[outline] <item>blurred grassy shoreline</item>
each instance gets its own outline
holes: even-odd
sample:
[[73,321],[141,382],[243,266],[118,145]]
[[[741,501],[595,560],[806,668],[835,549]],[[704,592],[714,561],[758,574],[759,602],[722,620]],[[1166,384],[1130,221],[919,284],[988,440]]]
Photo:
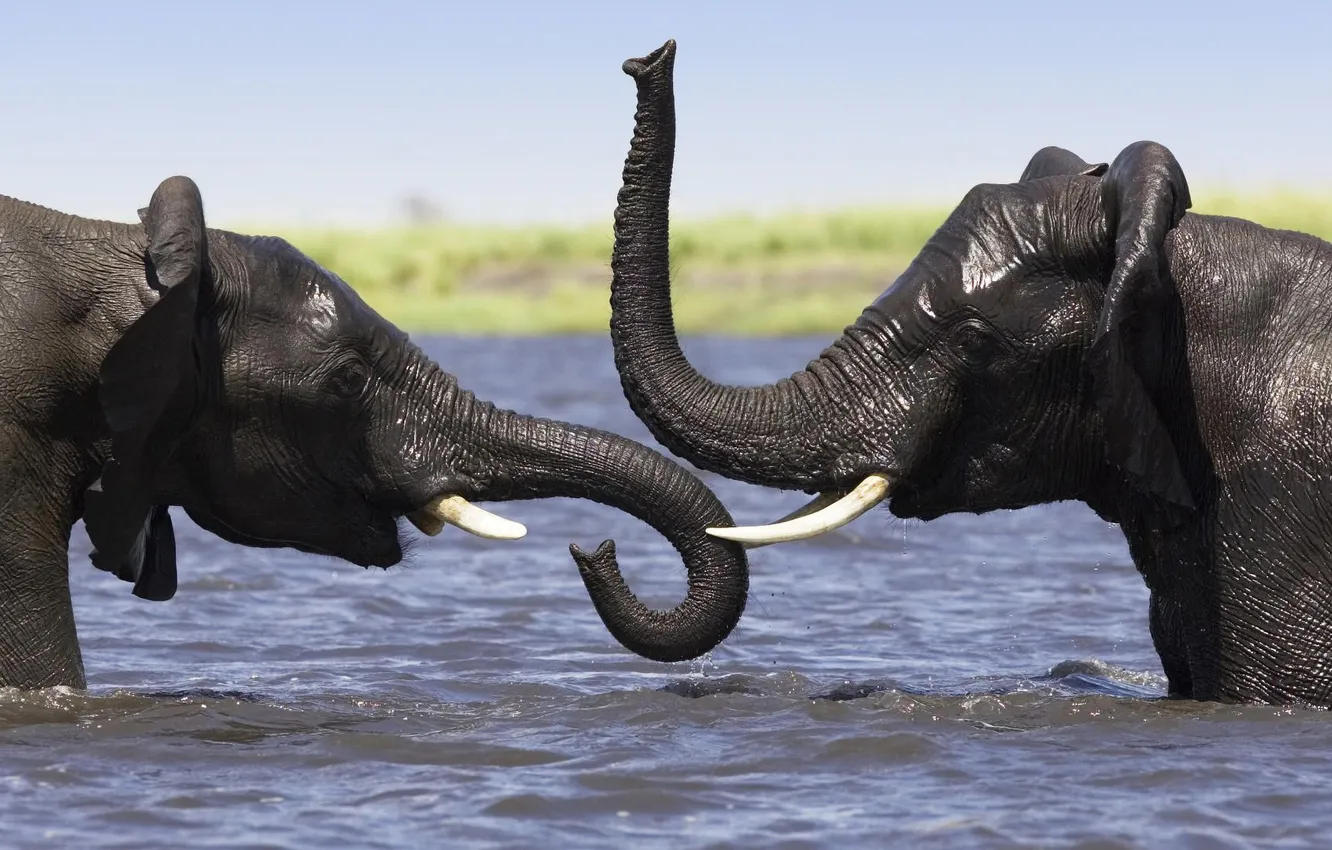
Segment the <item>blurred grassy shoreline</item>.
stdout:
[[[613,239],[609,224],[574,226],[485,226],[446,222],[371,229],[327,228],[248,228],[244,230],[281,235],[351,284],[372,306],[397,325],[411,332],[530,335],[607,332],[609,316],[609,261]],[[736,215],[672,223],[673,298],[680,332],[772,336],[837,332],[850,322],[903,270],[950,210],[945,207],[885,207],[765,216]],[[1214,193],[1195,196],[1194,212],[1244,217],[1272,227],[1302,231],[1332,240],[1332,192],[1271,191],[1262,193]]]

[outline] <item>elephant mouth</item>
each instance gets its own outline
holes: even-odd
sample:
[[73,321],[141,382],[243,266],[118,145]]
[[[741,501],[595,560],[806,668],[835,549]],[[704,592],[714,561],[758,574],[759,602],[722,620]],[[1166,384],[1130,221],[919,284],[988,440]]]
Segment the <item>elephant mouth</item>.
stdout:
[[527,529],[521,524],[498,516],[473,505],[461,496],[442,493],[417,509],[405,512],[376,508],[369,502],[364,502],[348,516],[352,526],[360,528],[359,532],[338,534],[334,539],[297,538],[242,529],[212,512],[186,510],[196,523],[231,542],[243,545],[266,548],[290,548],[311,554],[338,557],[360,566],[387,567],[397,563],[403,557],[397,519],[404,517],[423,534],[434,537],[447,525],[453,525],[480,537],[499,540],[513,540],[525,536]]
[[422,533],[431,537],[438,535],[446,525],[452,525],[479,537],[498,540],[511,540],[523,538],[528,531],[522,524],[509,520],[475,506],[459,495],[446,493],[435,496],[423,506],[406,514],[406,518]]
[[894,491],[888,506],[893,515],[902,519],[916,519],[927,520],[936,518],[948,512],[940,507],[934,507],[926,491],[918,487],[905,485]]

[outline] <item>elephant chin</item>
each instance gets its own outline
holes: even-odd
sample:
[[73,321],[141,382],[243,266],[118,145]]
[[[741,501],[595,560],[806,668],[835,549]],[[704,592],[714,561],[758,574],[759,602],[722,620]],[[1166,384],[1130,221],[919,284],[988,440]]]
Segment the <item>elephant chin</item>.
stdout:
[[396,517],[390,513],[377,512],[358,526],[356,533],[347,535],[336,541],[311,541],[243,532],[215,514],[202,512],[186,506],[186,513],[195,524],[230,543],[259,548],[290,548],[304,553],[337,558],[361,567],[389,568],[401,562],[404,555],[404,542]]

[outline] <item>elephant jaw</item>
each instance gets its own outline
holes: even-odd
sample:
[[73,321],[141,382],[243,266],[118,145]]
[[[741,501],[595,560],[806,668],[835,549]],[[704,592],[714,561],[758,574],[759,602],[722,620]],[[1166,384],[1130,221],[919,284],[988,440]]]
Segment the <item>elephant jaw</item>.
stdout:
[[439,495],[422,508],[407,514],[408,519],[421,533],[432,537],[438,535],[446,525],[453,525],[478,537],[500,540],[512,540],[524,537],[528,531],[522,524],[506,519],[473,505],[459,495]]
[[847,494],[827,493],[821,494],[804,506],[771,524],[759,526],[705,529],[709,535],[742,543],[748,548],[811,538],[829,532],[849,523],[870,510],[888,496],[891,488],[891,480],[884,475],[871,474]]

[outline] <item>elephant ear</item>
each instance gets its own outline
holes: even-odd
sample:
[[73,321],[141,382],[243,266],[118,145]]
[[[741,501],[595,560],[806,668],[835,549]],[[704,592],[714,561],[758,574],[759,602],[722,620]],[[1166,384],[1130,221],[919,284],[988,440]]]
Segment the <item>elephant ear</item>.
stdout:
[[1029,162],[1019,179],[1020,183],[1052,176],[1068,175],[1101,176],[1107,172],[1108,165],[1104,163],[1089,164],[1072,152],[1056,146],[1048,146],[1038,151]]
[[1104,419],[1108,460],[1123,470],[1137,486],[1169,503],[1191,510],[1195,504],[1179,458],[1154,399],[1170,353],[1167,336],[1170,331],[1167,321],[1175,294],[1164,243],[1168,233],[1176,226],[1192,203],[1186,179],[1173,154],[1160,144],[1143,141],[1127,147],[1116,157],[1101,182],[1102,201],[1114,240],[1114,265],[1105,294],[1091,355],[1098,404]]
[[84,521],[94,549],[93,565],[134,583],[134,595],[153,600],[169,600],[176,590],[175,541],[168,509],[151,501],[158,474],[195,419],[202,400],[202,381],[198,351],[203,282],[209,271],[202,200],[196,184],[186,177],[172,177],[162,183],[140,215],[147,237],[145,267],[150,285],[162,294],[110,349],[99,369],[99,399],[112,436],[110,456],[98,480],[85,493]]

